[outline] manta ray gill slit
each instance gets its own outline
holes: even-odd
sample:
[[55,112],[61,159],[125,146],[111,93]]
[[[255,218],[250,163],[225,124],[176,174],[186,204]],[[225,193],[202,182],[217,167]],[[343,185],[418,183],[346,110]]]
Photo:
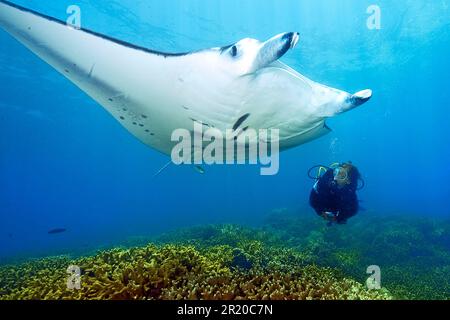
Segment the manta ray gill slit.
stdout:
[[234,132],[235,131],[245,122],[243,121],[246,121],[250,115],[250,113],[248,113],[244,115],[239,118],[233,126],[232,128]]

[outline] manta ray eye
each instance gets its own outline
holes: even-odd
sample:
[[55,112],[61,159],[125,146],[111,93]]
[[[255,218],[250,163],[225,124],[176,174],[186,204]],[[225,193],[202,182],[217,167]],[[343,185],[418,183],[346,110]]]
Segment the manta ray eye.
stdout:
[[236,45],[232,46],[230,50],[230,54],[232,57],[236,57],[237,55],[237,51],[238,51],[236,46],[234,46]]

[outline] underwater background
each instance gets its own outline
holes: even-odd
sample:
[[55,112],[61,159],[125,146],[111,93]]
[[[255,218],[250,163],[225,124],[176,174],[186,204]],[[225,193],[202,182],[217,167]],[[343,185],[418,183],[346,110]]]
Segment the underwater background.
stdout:
[[[62,20],[67,20],[66,7],[75,4],[81,7],[82,27],[162,52],[182,52],[226,45],[247,37],[265,40],[281,32],[298,31],[301,37],[299,46],[280,59],[312,80],[351,92],[371,88],[375,94],[372,100],[362,107],[327,121],[333,131],[330,135],[280,154],[280,174],[260,177],[258,166],[212,166],[203,175],[189,167],[171,166],[155,178],[155,174],[169,159],[144,145],[125,130],[101,107],[6,33],[0,32],[0,265],[9,265],[41,257],[60,255],[79,256],[118,246],[146,245],[150,242],[225,246],[256,256],[254,248],[242,247],[242,242],[251,241],[270,247],[283,245],[302,254],[301,264],[315,264],[339,269],[344,275],[365,283],[367,265],[380,265],[388,289],[395,298],[450,298],[450,187],[450,117],[448,113],[450,97],[450,1],[320,0],[136,1],[15,0],[14,3]],[[307,176],[308,168],[318,164],[328,164],[352,160],[362,173],[366,185],[358,194],[364,209],[346,225],[327,227],[307,204],[313,182]],[[367,28],[367,9],[372,4],[381,8],[381,30]],[[66,233],[48,234],[54,228],[65,228]],[[0,295],[11,292],[0,287]]]

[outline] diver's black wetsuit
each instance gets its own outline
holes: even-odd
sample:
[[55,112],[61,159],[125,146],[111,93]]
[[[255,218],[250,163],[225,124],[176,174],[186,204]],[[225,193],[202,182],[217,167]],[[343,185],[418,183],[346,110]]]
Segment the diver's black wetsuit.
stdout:
[[346,224],[347,219],[357,214],[359,208],[359,204],[356,193],[358,181],[358,174],[356,174],[350,178],[351,183],[341,188],[340,189],[334,179],[334,169],[329,169],[318,181],[314,188],[312,190],[310,196],[310,205],[314,208],[318,215],[323,215],[325,211],[333,213],[336,218],[336,222],[340,224]]

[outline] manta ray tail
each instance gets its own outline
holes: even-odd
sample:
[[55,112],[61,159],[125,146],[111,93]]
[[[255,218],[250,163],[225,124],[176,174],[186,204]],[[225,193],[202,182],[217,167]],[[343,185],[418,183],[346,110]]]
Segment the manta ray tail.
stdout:
[[154,174],[153,177],[154,178],[158,176],[170,166],[170,165],[174,162],[170,161],[167,163]]
[[[163,172],[173,163],[172,160],[167,163],[161,168],[153,175],[153,178],[155,178],[161,174]],[[200,174],[204,174],[205,172],[204,168],[198,165],[194,165],[193,167],[196,172]]]

